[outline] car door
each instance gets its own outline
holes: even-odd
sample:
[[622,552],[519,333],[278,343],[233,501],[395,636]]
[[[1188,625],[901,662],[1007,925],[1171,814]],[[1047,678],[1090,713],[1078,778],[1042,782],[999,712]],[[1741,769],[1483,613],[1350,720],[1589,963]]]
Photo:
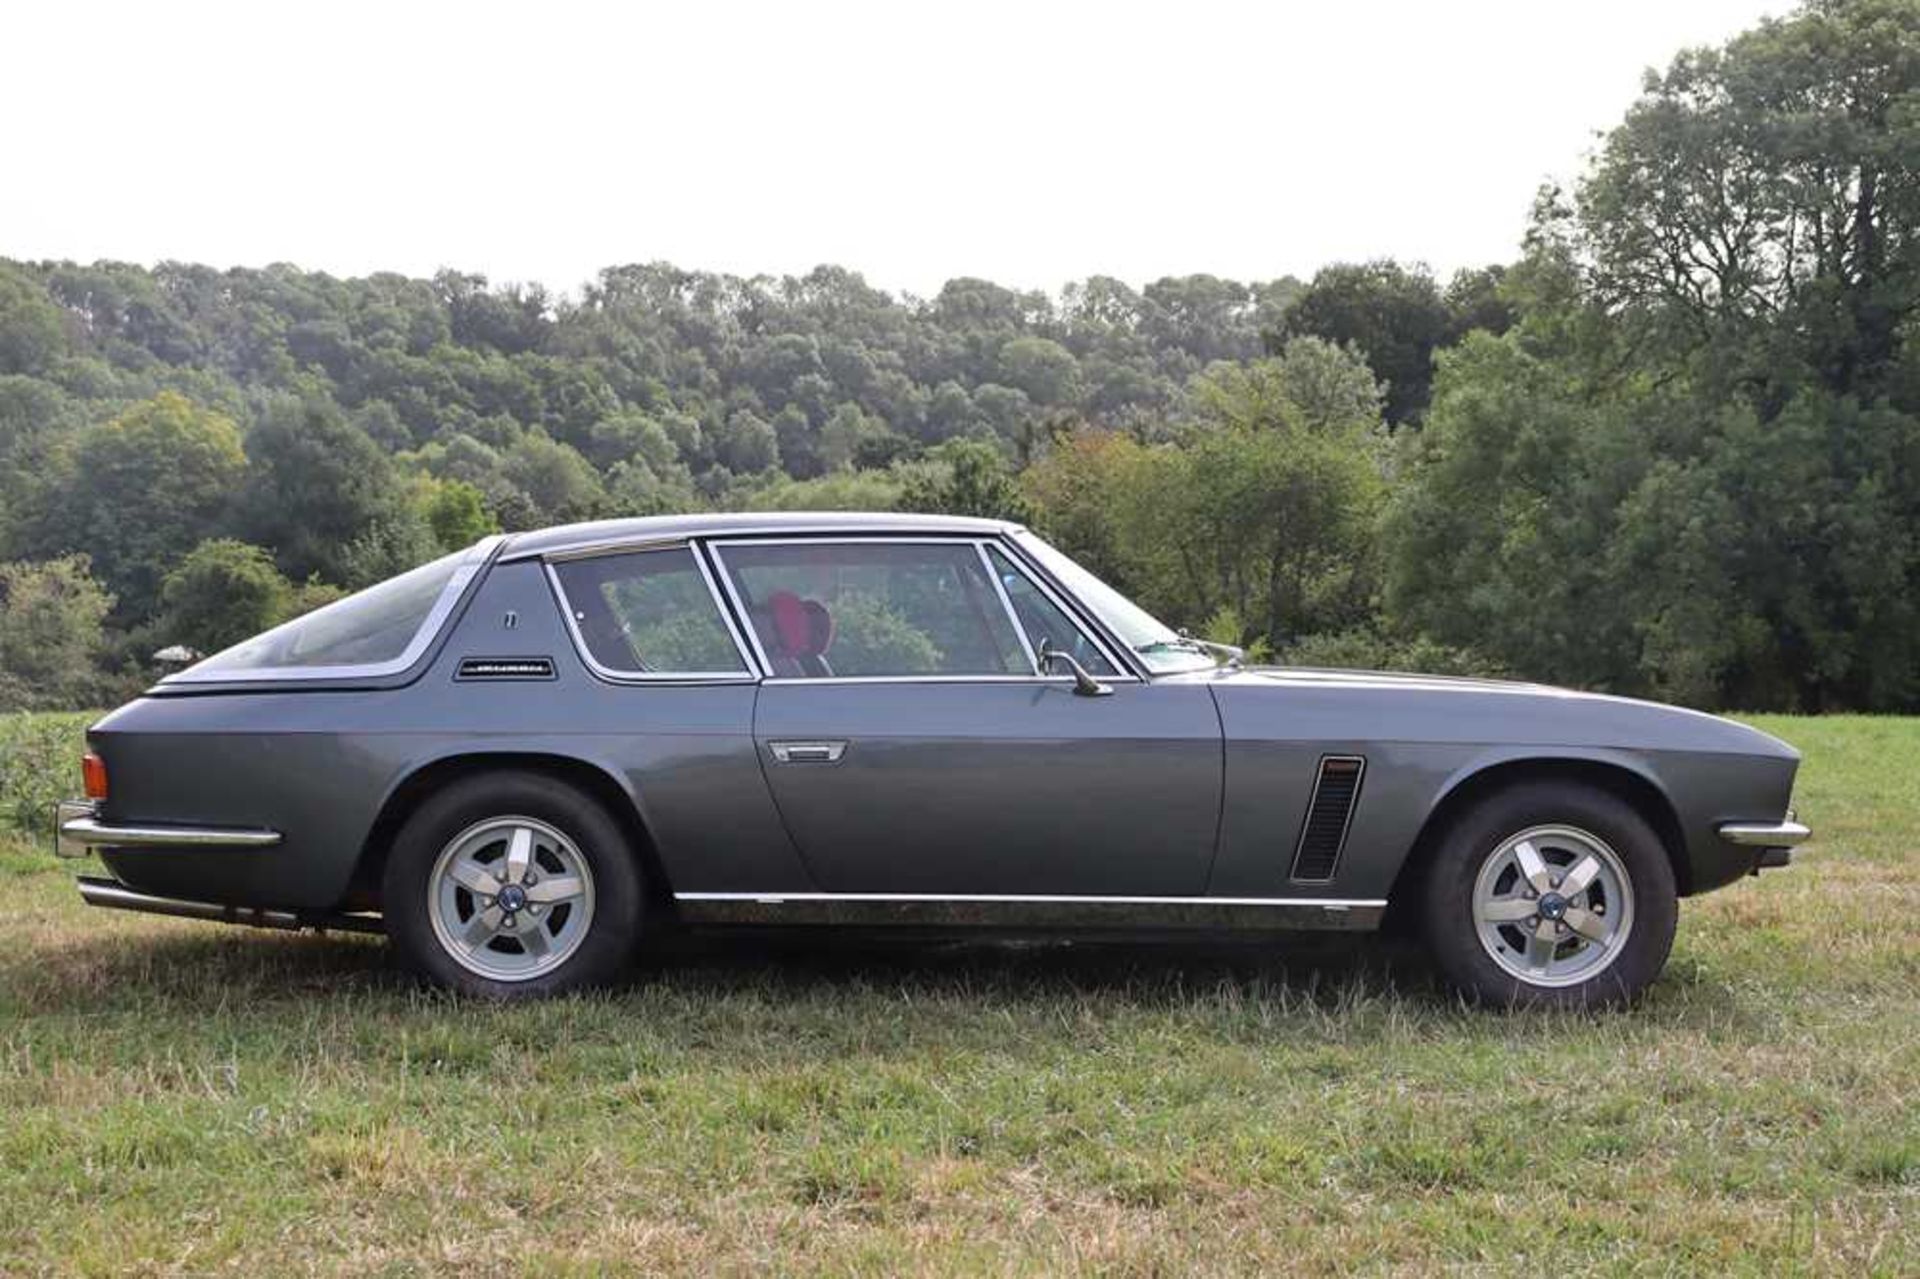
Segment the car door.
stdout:
[[[1198,685],[1155,685],[1123,667],[997,544],[979,539],[895,537],[726,541],[712,547],[730,595],[768,673],[757,700],[754,731],[773,798],[814,878],[830,894],[1188,896],[1204,892],[1215,847],[1222,780],[1221,728],[1211,696]],[[1040,675],[1034,661],[1040,637],[1080,657],[1113,691],[1107,696],[1082,696],[1071,679]]]

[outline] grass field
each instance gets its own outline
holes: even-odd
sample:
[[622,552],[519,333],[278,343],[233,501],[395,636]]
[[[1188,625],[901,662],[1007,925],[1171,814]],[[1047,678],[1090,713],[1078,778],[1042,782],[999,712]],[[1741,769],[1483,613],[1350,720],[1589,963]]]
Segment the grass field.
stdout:
[[[8,943],[0,961],[0,1271],[596,1272],[603,1270],[1298,1272],[1920,1273],[1920,720],[1757,720],[1807,752],[1798,805],[1819,833],[1794,868],[1685,904],[1669,971],[1639,1009],[1618,1015],[1500,1015],[1461,1010],[1430,984],[1417,957],[1357,939],[1270,950],[1203,948],[694,949],[652,960],[628,990],[543,1006],[497,1009],[426,994],[391,975],[376,942],[281,935],[85,910],[39,841],[0,832]],[[0,799],[18,807],[64,780],[26,777],[30,755],[70,768],[78,720],[0,722]]]

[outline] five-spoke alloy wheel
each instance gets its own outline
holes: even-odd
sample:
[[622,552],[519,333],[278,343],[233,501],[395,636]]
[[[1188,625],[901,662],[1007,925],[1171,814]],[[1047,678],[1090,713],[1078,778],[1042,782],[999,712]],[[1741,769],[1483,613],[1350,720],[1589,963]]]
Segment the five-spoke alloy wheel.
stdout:
[[632,850],[618,825],[594,799],[552,776],[518,771],[469,776],[433,794],[414,811],[395,839],[382,889],[389,934],[404,961],[441,983],[471,993],[500,997],[541,994],[607,981],[625,966],[637,941],[641,914],[640,878]]
[[1459,815],[1442,834],[1425,880],[1425,924],[1428,941],[1447,976],[1467,995],[1483,1002],[1567,1006],[1623,1001],[1642,990],[1663,968],[1677,923],[1677,896],[1672,866],[1659,836],[1635,807],[1607,790],[1568,781],[1533,781],[1494,792]]

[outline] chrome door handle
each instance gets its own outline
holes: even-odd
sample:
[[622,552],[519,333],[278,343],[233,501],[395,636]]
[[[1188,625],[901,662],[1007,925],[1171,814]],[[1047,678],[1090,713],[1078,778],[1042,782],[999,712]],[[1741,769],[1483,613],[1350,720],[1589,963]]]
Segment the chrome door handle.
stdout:
[[845,740],[809,740],[805,741],[771,741],[768,746],[776,761],[782,763],[838,763],[843,756],[848,744]]

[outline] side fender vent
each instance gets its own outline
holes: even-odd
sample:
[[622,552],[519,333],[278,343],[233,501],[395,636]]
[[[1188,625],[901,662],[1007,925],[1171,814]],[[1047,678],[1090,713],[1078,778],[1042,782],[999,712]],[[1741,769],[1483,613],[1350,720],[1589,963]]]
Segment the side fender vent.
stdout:
[[1365,758],[1354,756],[1323,756],[1320,762],[1317,783],[1303,826],[1291,873],[1291,879],[1305,881],[1326,881],[1332,878],[1346,840],[1358,798],[1365,767]]

